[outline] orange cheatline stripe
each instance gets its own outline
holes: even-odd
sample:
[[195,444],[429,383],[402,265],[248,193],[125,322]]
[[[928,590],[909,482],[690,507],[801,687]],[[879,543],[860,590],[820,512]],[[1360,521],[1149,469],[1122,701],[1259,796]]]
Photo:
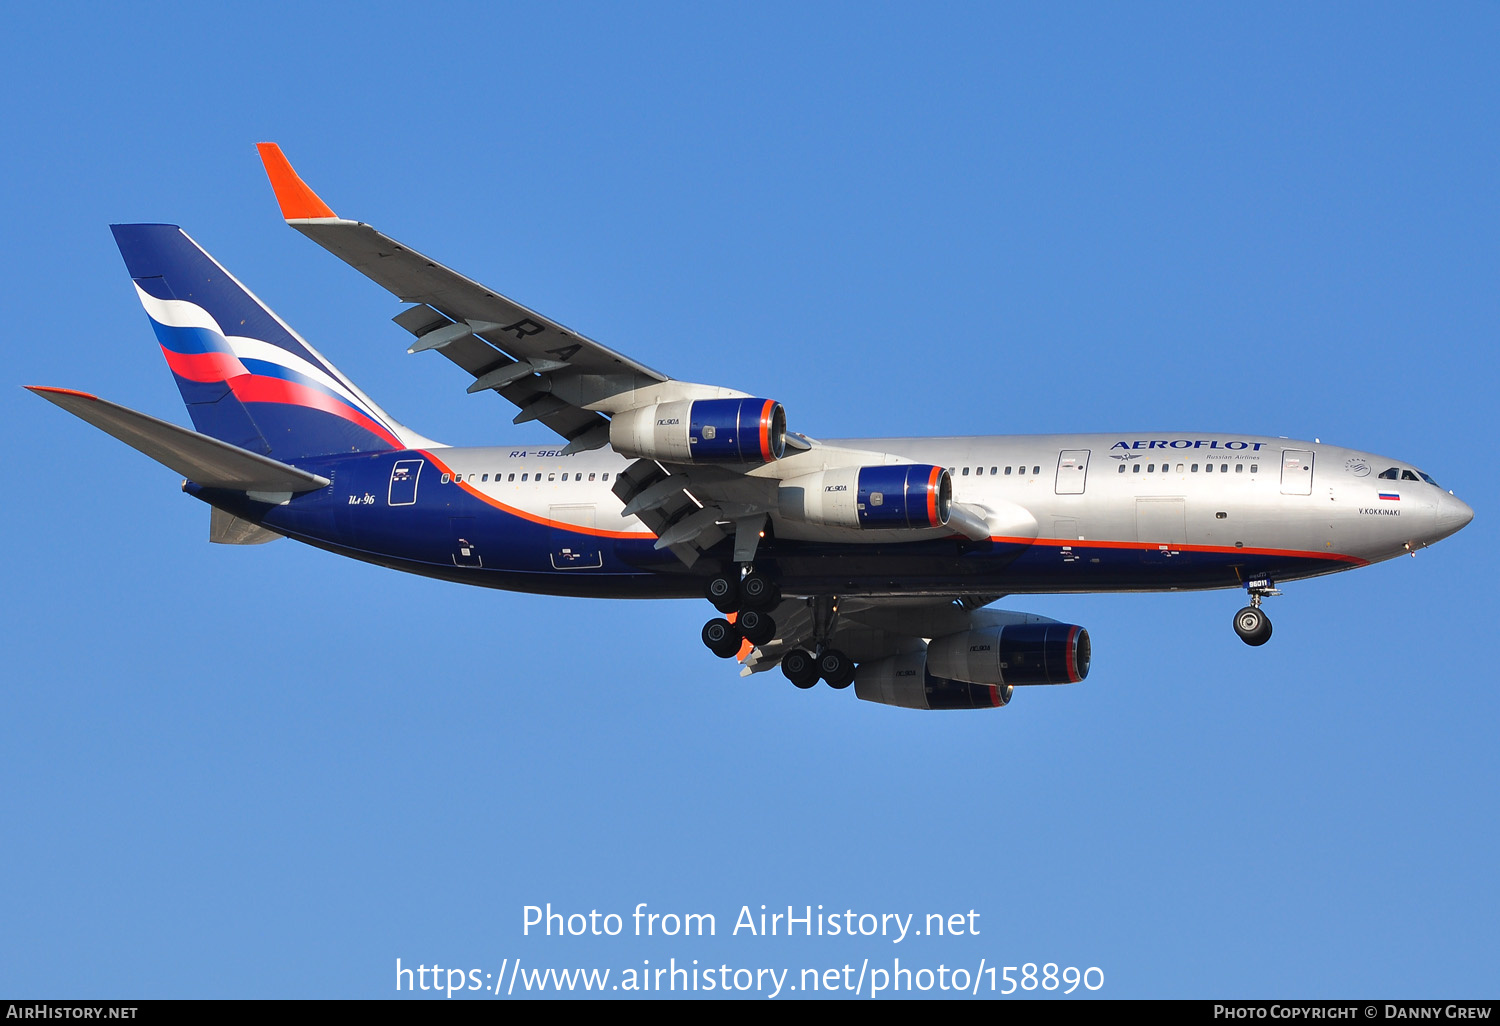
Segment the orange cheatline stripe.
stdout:
[[[1168,547],[1176,551],[1308,558],[1347,562],[1357,566],[1369,564],[1364,558],[1341,553],[1317,551],[1170,543]],[[1078,548],[1107,548],[1152,551],[1160,550],[1164,543],[1117,540],[1088,540],[1057,538],[1002,536],[991,536],[992,542],[1038,546],[1068,546]]]
[[337,216],[296,173],[276,143],[258,143],[257,147],[285,220],[328,218],[333,218]]
[[534,523],[591,536],[633,540],[655,538],[652,532],[611,531],[597,528],[589,528],[579,525],[550,519],[501,502],[460,479],[461,475],[454,473],[451,467],[427,450],[413,450],[426,457],[442,472],[450,474],[458,486],[473,497],[499,510]]

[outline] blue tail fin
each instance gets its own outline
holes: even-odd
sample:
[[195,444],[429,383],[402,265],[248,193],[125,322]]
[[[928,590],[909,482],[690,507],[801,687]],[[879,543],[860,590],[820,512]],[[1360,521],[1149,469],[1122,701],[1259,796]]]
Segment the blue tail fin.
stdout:
[[112,225],[112,231],[197,430],[218,440],[281,459],[346,452],[388,451],[426,442],[394,421],[243,286],[177,226],[156,224]]

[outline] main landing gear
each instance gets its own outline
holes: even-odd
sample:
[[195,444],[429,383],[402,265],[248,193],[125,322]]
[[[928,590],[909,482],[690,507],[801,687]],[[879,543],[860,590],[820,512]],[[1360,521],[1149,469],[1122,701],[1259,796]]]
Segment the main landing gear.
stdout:
[[837,614],[837,598],[833,596],[816,596],[811,600],[814,624],[813,640],[816,654],[803,649],[795,649],[783,656],[781,666],[784,675],[798,688],[805,689],[813,687],[820,678],[836,689],[845,689],[854,681],[856,664],[842,651],[829,647]]
[[[737,573],[720,574],[709,580],[705,595],[718,611],[727,615],[707,621],[701,633],[702,641],[716,656],[726,659],[736,656],[745,642],[758,646],[776,637],[776,624],[769,612],[781,601],[781,592],[774,579],[762,572],[752,570],[741,576]],[[797,688],[810,689],[821,679],[835,689],[846,689],[855,679],[856,664],[845,653],[829,646],[837,613],[837,599],[832,596],[817,596],[810,600],[814,622],[812,651],[801,648],[790,650],[781,659],[782,672]]]
[[1253,647],[1264,645],[1272,636],[1272,624],[1268,617],[1260,607],[1263,598],[1282,594],[1267,578],[1249,582],[1247,586],[1251,604],[1239,610],[1234,616],[1234,630],[1243,642]]
[[795,649],[785,655],[781,662],[782,673],[799,689],[808,689],[816,685],[819,679],[826,681],[831,688],[842,690],[854,682],[856,665],[847,655],[836,649],[825,649],[816,657],[804,649]]
[[706,597],[720,613],[734,614],[734,622],[724,618],[715,618],[706,623],[701,634],[704,644],[717,656],[725,659],[735,657],[745,640],[754,645],[764,644],[775,637],[776,624],[769,612],[780,600],[780,591],[774,580],[764,573],[752,571],[742,577],[737,573],[715,575],[706,586]]

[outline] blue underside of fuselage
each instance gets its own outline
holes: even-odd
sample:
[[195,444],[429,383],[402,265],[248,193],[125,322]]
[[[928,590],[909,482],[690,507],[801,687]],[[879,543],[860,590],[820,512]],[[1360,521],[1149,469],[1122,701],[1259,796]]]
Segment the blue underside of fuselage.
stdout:
[[[669,551],[655,549],[652,536],[568,530],[491,505],[461,488],[420,483],[408,505],[390,486],[393,462],[414,453],[340,457],[336,462],[298,461],[301,466],[334,479],[330,487],[275,505],[249,500],[244,494],[187,487],[191,493],[240,517],[315,546],[394,569],[466,584],[533,593],[616,598],[702,597],[705,578],[733,564],[728,539],[689,569]],[[1311,555],[1192,550],[1166,553],[1097,541],[1068,550],[1059,544],[969,540],[957,537],[890,544],[832,544],[766,538],[756,556],[756,567],[774,574],[788,594],[876,595],[1065,593],[1232,588],[1261,577],[1284,581],[1334,572],[1349,564]]]

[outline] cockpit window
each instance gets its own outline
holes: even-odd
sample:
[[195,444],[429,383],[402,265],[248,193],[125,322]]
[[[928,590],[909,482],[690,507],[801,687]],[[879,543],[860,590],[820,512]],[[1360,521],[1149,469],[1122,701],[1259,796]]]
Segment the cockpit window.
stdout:
[[1423,481],[1436,487],[1442,487],[1431,477],[1425,473],[1404,468],[1392,467],[1382,471],[1377,477],[1381,479],[1409,481]]

